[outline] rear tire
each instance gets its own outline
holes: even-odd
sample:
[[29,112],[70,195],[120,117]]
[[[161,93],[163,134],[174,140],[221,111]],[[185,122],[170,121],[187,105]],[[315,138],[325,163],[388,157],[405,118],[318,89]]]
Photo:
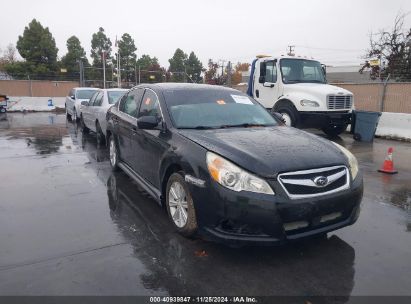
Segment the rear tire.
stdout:
[[178,172],[172,174],[168,180],[166,190],[166,207],[171,221],[179,233],[187,237],[193,237],[196,233],[198,229],[197,220],[193,200],[188,186],[184,179],[184,172]]
[[99,122],[96,122],[96,133],[97,143],[100,144],[104,143],[105,141],[105,137],[103,133],[100,125]]
[[298,112],[292,104],[283,102],[272,110],[274,111],[282,114],[283,117],[287,126],[295,127],[298,126],[299,122],[299,114]]
[[71,121],[72,119],[71,114],[69,114],[67,109],[67,105],[65,103],[66,117],[68,121]]
[[119,163],[119,155],[116,142],[113,135],[112,134],[109,138],[109,154],[110,164],[112,171],[118,171],[119,169],[118,165]]
[[332,138],[339,136],[342,133],[347,129],[348,125],[349,124],[344,124],[342,125],[332,125],[322,128],[322,131],[328,136]]
[[81,129],[83,133],[89,133],[89,129],[86,126],[84,122],[84,119],[82,115],[80,115],[80,123]]
[[78,120],[78,118],[77,113],[75,108],[74,106],[73,113],[71,116],[72,117],[72,121],[77,122]]

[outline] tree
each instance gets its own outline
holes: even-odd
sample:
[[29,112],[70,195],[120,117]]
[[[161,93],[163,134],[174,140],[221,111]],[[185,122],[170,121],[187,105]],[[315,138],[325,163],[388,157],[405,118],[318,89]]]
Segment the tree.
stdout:
[[56,72],[57,68],[57,57],[58,49],[56,46],[55,40],[50,32],[48,27],[45,28],[34,18],[25,29],[22,36],[19,36],[16,46],[22,58],[25,58],[25,68],[27,72],[38,74],[48,73],[48,74]]
[[240,84],[238,83],[242,82],[242,72],[244,72],[248,71],[250,64],[248,63],[242,63],[238,62],[235,66],[234,68],[234,72],[231,80],[233,85]]
[[182,49],[177,48],[172,58],[169,59],[170,66],[169,67],[169,71],[171,74],[171,81],[176,82],[184,82],[186,79],[186,66],[187,54],[184,53]]
[[[122,73],[123,77],[121,77],[127,81],[132,81],[134,73],[136,62],[136,53],[135,53],[137,49],[134,41],[128,33],[124,33],[121,38],[117,43],[120,56],[120,67],[122,71],[126,71]],[[117,59],[112,60],[116,66],[117,64]]]
[[86,67],[88,64],[88,60],[85,53],[84,49],[81,45],[80,41],[76,36],[72,36],[66,41],[67,49],[68,51],[66,55],[62,57],[61,62],[63,67],[67,69],[68,73],[72,74],[73,73],[78,73],[79,71],[79,62],[81,59]]
[[9,44],[6,48],[6,50],[2,52],[0,49],[0,71],[4,71],[5,70],[7,65],[9,65],[13,64],[17,62],[17,54],[16,56],[17,51],[13,44]]
[[399,81],[411,80],[411,29],[405,30],[403,26],[404,24],[405,14],[400,14],[395,18],[394,27],[390,30],[381,30],[376,34],[370,34],[370,48],[367,52],[366,57],[376,57],[382,62],[387,62],[386,66],[384,70],[378,68],[378,73],[381,74],[381,78],[384,78],[390,74],[391,79],[395,79]]
[[209,59],[208,64],[208,68],[205,73],[205,82],[208,84],[218,85],[222,85],[226,83],[227,78],[225,74],[221,75],[218,74],[219,65],[216,63],[211,59]]
[[160,65],[157,58],[155,57],[150,57],[149,55],[143,54],[137,61],[137,66],[139,70],[140,74],[140,82],[143,83],[158,82],[162,82],[167,75],[166,70],[162,67]]
[[186,61],[186,72],[188,75],[191,81],[198,83],[202,82],[202,79],[201,74],[203,71],[203,66],[202,64],[194,53],[195,52],[191,52],[187,60]]
[[93,77],[95,79],[103,79],[103,71],[100,69],[103,68],[103,62],[102,60],[104,51],[106,62],[106,69],[107,67],[107,60],[111,59],[111,48],[112,44],[110,39],[106,35],[104,30],[101,26],[98,31],[92,35],[91,46],[91,56],[93,60],[92,65],[99,70],[98,71],[94,70],[93,73],[89,73],[89,77]]

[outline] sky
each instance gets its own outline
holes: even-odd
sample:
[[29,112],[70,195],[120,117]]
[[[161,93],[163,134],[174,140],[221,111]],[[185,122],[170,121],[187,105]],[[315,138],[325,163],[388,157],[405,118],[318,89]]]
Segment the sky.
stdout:
[[[92,34],[98,31],[99,27],[103,27],[114,45],[115,37],[127,32],[132,36],[138,49],[137,56],[147,54],[158,57],[161,65],[168,67],[168,60],[177,48],[181,48],[188,54],[193,50],[205,66],[210,57],[215,61],[250,62],[257,54],[280,55],[285,54],[288,45],[294,45],[296,55],[312,57],[328,65],[340,66],[360,64],[368,46],[370,33],[391,28],[399,12],[407,13],[411,12],[411,1],[407,0],[355,0],[288,0],[284,1],[244,0],[144,0],[99,1],[89,0],[14,0],[3,3],[0,24],[0,49],[5,49],[9,43],[16,44],[18,37],[31,20],[35,18],[50,29],[56,41],[60,57],[67,53],[66,40],[74,34],[79,38],[89,57]],[[411,14],[407,17],[405,25],[409,28],[411,21]]]

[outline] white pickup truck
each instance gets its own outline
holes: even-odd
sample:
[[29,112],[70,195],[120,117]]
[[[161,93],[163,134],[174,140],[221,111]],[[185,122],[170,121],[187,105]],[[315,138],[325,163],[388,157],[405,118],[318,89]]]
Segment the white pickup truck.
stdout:
[[330,136],[336,136],[343,132],[351,122],[353,106],[353,94],[349,91],[339,87],[327,84],[325,69],[320,62],[300,57],[288,56],[273,57],[265,56],[258,56],[252,63],[247,93],[271,111],[281,113],[287,125],[298,127],[318,128]]

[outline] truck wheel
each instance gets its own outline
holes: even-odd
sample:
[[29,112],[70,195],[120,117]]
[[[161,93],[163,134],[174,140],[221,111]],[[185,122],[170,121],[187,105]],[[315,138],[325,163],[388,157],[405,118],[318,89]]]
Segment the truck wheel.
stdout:
[[276,107],[274,111],[282,114],[284,121],[285,119],[285,124],[288,126],[296,127],[298,125],[299,119],[299,115],[295,107],[288,103],[284,103]]
[[342,133],[347,129],[348,124],[344,124],[342,125],[332,125],[322,128],[323,132],[330,137],[336,137]]

